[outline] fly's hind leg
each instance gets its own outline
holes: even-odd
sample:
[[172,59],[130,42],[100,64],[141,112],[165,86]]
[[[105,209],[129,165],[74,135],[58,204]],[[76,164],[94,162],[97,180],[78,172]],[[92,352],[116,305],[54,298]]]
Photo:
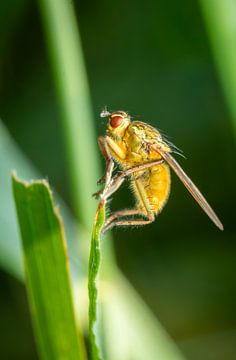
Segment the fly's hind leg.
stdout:
[[[146,193],[145,189],[141,180],[135,178],[135,174],[133,174],[133,182],[137,191],[138,195],[138,203],[137,208],[128,210],[129,209],[118,211],[110,215],[110,216],[106,221],[104,226],[102,230],[103,233],[108,230],[115,226],[136,226],[145,225],[150,223],[154,221],[155,215],[150,208],[150,204],[148,199]],[[134,218],[134,216],[138,216],[138,218]]]
[[[142,211],[137,209],[126,209],[124,210],[118,211],[112,214],[107,220],[102,230],[102,233],[104,233],[108,230],[112,229],[115,226],[136,226],[145,225],[153,222],[155,218],[154,214],[150,212],[146,214]],[[144,218],[133,218],[133,216],[139,216]]]

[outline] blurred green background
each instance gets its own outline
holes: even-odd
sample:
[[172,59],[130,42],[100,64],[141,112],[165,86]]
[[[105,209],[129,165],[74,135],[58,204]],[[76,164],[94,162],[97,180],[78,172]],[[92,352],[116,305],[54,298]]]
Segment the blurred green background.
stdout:
[[[219,216],[226,228],[222,234],[203,213],[174,175],[171,194],[168,204],[154,224],[142,228],[114,230],[115,248],[119,266],[147,303],[188,359],[236,359],[236,281],[235,202],[236,198],[235,147],[232,117],[225,100],[205,25],[200,3],[192,0],[170,1],[159,0],[148,3],[140,1],[80,1],[75,3],[88,74],[96,123],[97,134],[104,134],[106,122],[98,117],[101,109],[106,104],[110,110],[125,110],[137,119],[147,122],[160,129],[183,151],[188,160],[178,159],[183,168],[199,187]],[[12,136],[37,169],[49,180],[51,185],[70,206],[67,167],[57,103],[37,5],[27,0],[13,0],[0,2],[0,116]],[[1,321],[0,354],[1,359],[37,359],[24,286],[2,269],[0,273],[0,317]],[[112,209],[122,208],[134,202],[128,188],[124,186],[113,198]]]

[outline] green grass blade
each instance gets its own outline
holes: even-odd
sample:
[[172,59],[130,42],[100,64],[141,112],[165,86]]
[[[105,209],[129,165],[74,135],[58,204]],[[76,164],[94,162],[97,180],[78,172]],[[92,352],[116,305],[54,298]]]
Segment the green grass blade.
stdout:
[[84,62],[82,49],[72,1],[62,0],[39,0],[46,40],[53,70],[62,115],[63,133],[65,140],[70,176],[72,201],[74,205],[80,223],[85,229],[90,230],[96,208],[96,202],[92,199],[91,195],[95,190],[96,181],[99,177],[99,167],[98,150],[96,144],[88,82]]
[[28,295],[39,353],[42,359],[58,360],[61,359],[74,360],[85,359],[85,354],[82,339],[79,334],[74,311],[69,276],[69,268],[65,238],[62,222],[57,209],[54,207],[53,202],[52,194],[46,181],[36,181],[29,183],[24,183],[13,176],[13,190],[21,233]]
[[[14,205],[12,194],[10,175],[13,169],[15,169],[21,178],[32,179],[40,178],[41,175],[35,168],[22,152],[13,139],[1,121],[0,122],[0,161],[1,165],[0,178],[0,196],[1,200],[0,213],[0,226],[1,230],[0,243],[0,266],[6,271],[22,281],[24,277],[23,274],[22,258],[21,253],[21,244],[18,231]],[[70,257],[72,261],[72,265],[74,273],[74,277],[84,275],[87,267],[87,263],[83,251],[82,241],[80,237],[74,241],[75,236],[78,232],[78,225],[66,206],[62,199],[56,196],[56,200],[60,207],[60,211],[63,217],[68,243]],[[75,255],[78,248],[78,243],[82,255],[80,258],[80,262],[78,265],[78,257]],[[83,260],[83,269],[81,269],[81,264]],[[77,273],[79,269],[80,274]]]
[[236,133],[236,100],[235,102],[236,94],[236,28],[235,24],[236,14],[236,4],[235,0],[200,0],[201,5],[209,35],[215,59],[226,97],[232,116],[235,131]]
[[105,207],[102,201],[99,204],[95,219],[92,235],[90,252],[89,265],[88,279],[89,301],[89,338],[91,355],[93,360],[97,360],[101,359],[100,355],[100,351],[98,345],[98,338],[96,335],[96,328],[98,301],[98,292],[96,282],[97,284],[98,279],[101,257],[101,249],[100,244],[101,230],[105,220]]

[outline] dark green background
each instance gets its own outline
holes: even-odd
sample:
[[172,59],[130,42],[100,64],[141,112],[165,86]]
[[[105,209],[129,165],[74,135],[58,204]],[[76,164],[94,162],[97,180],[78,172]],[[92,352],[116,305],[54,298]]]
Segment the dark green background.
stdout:
[[[105,105],[111,110],[125,110],[138,119],[150,123],[163,131],[185,153],[187,160],[178,157],[179,162],[205,195],[225,225],[225,232],[220,232],[206,217],[174,175],[170,200],[154,224],[138,229],[118,229],[114,231],[116,251],[120,267],[128,277],[185,354],[187,359],[236,359],[236,291],[235,182],[235,149],[232,122],[224,100],[203,20],[199,3],[192,0],[171,1],[161,0],[148,2],[138,1],[104,1],[76,2],[76,7],[90,85],[98,135],[104,133],[106,121],[99,118],[100,109]],[[59,193],[68,201],[68,179],[58,109],[37,6],[28,0],[3,0],[0,5],[0,42],[1,50],[0,73],[0,115],[12,135],[25,153]],[[24,287],[2,270],[0,274],[1,287],[0,308],[1,329],[0,344],[0,359],[35,359],[36,358]],[[130,206],[133,201],[127,186],[114,195],[112,209]]]

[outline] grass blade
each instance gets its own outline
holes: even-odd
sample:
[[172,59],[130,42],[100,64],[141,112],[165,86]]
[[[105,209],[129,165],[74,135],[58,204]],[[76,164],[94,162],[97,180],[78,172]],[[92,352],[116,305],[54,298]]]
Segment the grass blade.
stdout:
[[89,335],[90,347],[91,355],[93,360],[101,360],[98,344],[98,339],[96,335],[96,330],[97,312],[98,292],[96,284],[99,273],[100,264],[101,258],[101,253],[100,242],[101,230],[105,220],[105,208],[104,203],[102,200],[99,204],[96,214],[95,219],[92,235],[90,252],[89,265],[88,279],[89,301]]
[[73,306],[69,277],[69,270],[66,245],[62,222],[57,209],[54,208],[52,194],[46,181],[36,181],[29,183],[24,183],[13,176],[13,190],[21,233],[23,249],[26,279],[29,300],[39,353],[42,359],[58,360],[63,359],[72,360],[85,359],[83,343],[78,331]]
[[70,176],[72,201],[80,224],[86,229],[90,230],[96,208],[96,204],[91,195],[94,191],[94,186],[99,176],[99,161],[95,138],[95,134],[87,76],[85,68],[80,38],[72,1],[62,0],[39,0],[46,40],[51,61],[62,117],[63,132],[65,140]]
[[[42,177],[29,160],[16,144],[4,125],[0,119],[0,161],[1,165],[0,178],[0,196],[1,200],[0,213],[0,226],[1,230],[0,243],[0,267],[23,282],[24,277],[21,250],[21,243],[18,231],[17,222],[12,194],[10,174],[14,168],[21,178],[32,179],[36,179]],[[54,193],[57,202],[60,206],[60,211],[62,215],[68,243],[68,247],[74,278],[84,276],[87,268],[87,262],[84,253],[82,253],[83,249],[81,236],[75,241],[75,234],[78,235],[78,225],[65,203],[58,195]],[[82,255],[79,262],[77,254],[78,247]]]
[[236,100],[235,102],[236,94],[236,28],[235,24],[236,12],[236,4],[235,0],[200,0],[201,5],[213,51],[216,63],[228,103],[232,116],[235,134],[236,132]]

